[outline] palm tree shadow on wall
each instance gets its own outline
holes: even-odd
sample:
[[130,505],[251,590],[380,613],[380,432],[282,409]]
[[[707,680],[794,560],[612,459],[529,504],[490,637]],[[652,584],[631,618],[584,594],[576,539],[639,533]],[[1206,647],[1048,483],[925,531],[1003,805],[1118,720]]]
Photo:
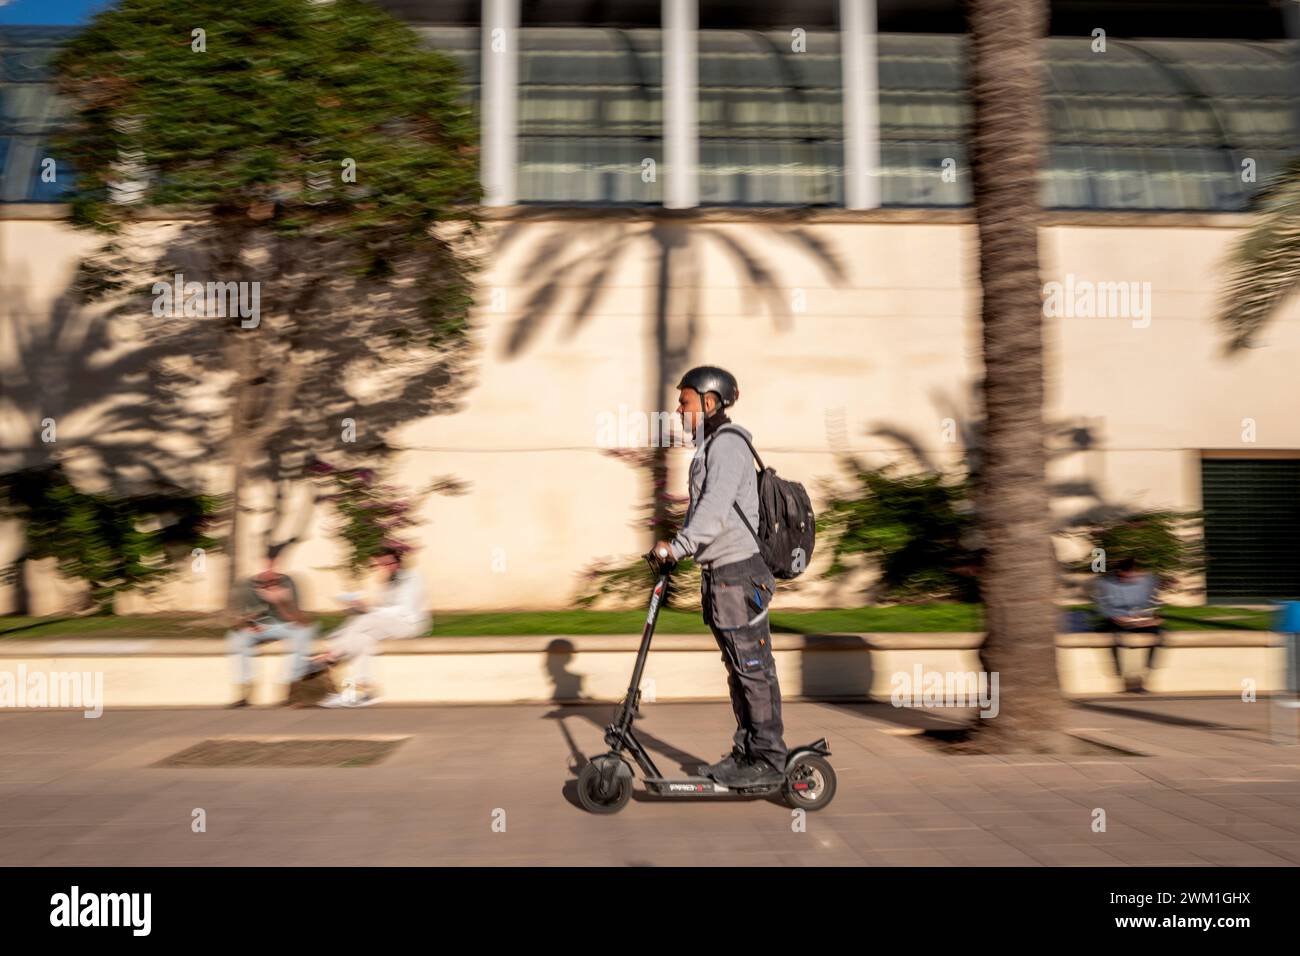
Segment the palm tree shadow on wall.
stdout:
[[[744,304],[751,317],[766,312],[777,334],[792,332],[795,322],[791,291],[811,282],[784,284],[782,272],[790,267],[766,261],[757,247],[731,231],[710,223],[656,219],[649,222],[607,221],[594,224],[594,235],[584,232],[584,242],[574,243],[572,224],[557,224],[519,268],[525,300],[500,349],[506,361],[521,355],[551,321],[563,321],[563,337],[568,340],[590,321],[600,298],[610,291],[618,266],[648,242],[655,275],[648,304],[646,337],[654,344],[649,352],[650,392],[646,397],[649,413],[676,408],[675,384],[693,359],[725,366],[725,356],[693,356],[702,323],[700,265],[708,248],[717,248],[745,281]],[[848,277],[837,251],[808,229],[797,225],[756,223],[743,234],[759,233],[794,247],[812,260],[815,268],[835,286],[842,286]],[[647,546],[677,530],[669,527],[668,499],[654,490],[669,487],[668,447],[663,440],[652,448],[645,474],[653,514]],[[497,258],[520,237],[526,225],[515,221],[504,228],[493,252]],[[562,302],[573,288],[580,289],[576,303],[567,310]],[[746,330],[757,335],[752,324]]]
[[[383,464],[401,450],[389,440],[402,425],[460,409],[460,389],[473,371],[472,350],[459,336],[441,347],[428,346],[418,284],[401,282],[412,265],[395,263],[373,275],[362,270],[347,245],[330,236],[291,238],[251,232],[232,253],[206,223],[189,226],[172,239],[149,266],[162,275],[210,276],[226,274],[256,276],[265,308],[256,325],[245,330],[218,316],[187,325],[174,320],[163,327],[173,353],[187,355],[186,368],[173,371],[176,405],[221,376],[233,376],[206,424],[206,442],[228,467],[240,460],[234,474],[221,482],[231,497],[227,518],[228,538],[239,538],[233,523],[243,515],[259,515],[259,549],[300,544],[308,532],[318,503],[328,497],[312,484],[310,469],[318,459],[345,466]],[[434,481],[437,493],[463,494],[464,486],[449,476]],[[246,490],[261,482],[270,490],[269,504],[257,505]],[[230,585],[246,564],[228,547]],[[266,253],[262,266],[248,266],[243,252]],[[356,433],[344,437],[345,422],[352,422]]]
[[[123,337],[113,323],[80,307],[82,293],[76,278],[54,299],[47,311],[32,304],[27,274],[9,275],[5,290],[6,308],[0,316],[0,340],[9,344],[0,359],[0,415],[10,439],[0,446],[0,475],[62,467],[78,482],[88,482],[121,496],[195,489],[197,469],[205,456],[184,448],[203,433],[202,414],[193,411],[179,415],[165,378],[154,374],[155,363],[167,354],[166,345],[150,338],[131,342]],[[23,545],[3,576],[14,589],[14,613],[30,614],[32,598],[27,579],[27,551]]]
[[[979,481],[985,450],[985,423],[979,415],[980,387],[977,381],[964,402],[948,391],[938,389],[931,391],[931,402],[939,417],[937,432],[953,445],[960,458],[962,468],[972,483]],[[1048,481],[1049,498],[1060,503],[1082,499],[1083,504],[1055,509],[1055,531],[1060,534],[1078,528],[1123,518],[1129,511],[1122,504],[1108,499],[1101,487],[1101,475],[1086,473],[1078,477]],[[1098,450],[1099,438],[1096,422],[1077,416],[1045,423],[1048,467],[1077,455],[1084,455],[1085,468],[1100,460],[1085,456]],[[947,468],[932,451],[933,445],[917,431],[879,422],[866,430],[870,436],[884,439],[899,445],[913,463],[926,471],[942,474]]]
[[[7,276],[1,340],[11,342],[12,365],[0,365],[0,413],[9,431],[25,433],[17,444],[0,448],[0,473],[77,460],[86,474],[93,466],[113,493],[178,487],[196,492],[214,486],[225,501],[222,523],[230,530],[238,516],[260,515],[260,546],[299,544],[323,495],[312,484],[308,468],[320,455],[368,465],[400,451],[387,440],[403,424],[459,409],[461,388],[474,369],[470,347],[461,339],[437,350],[423,346],[422,327],[398,321],[413,313],[418,292],[404,285],[390,293],[383,281],[341,269],[337,245],[326,242],[276,245],[272,263],[247,272],[232,268],[206,225],[200,222],[156,243],[101,247],[84,256],[73,279],[48,310],[22,299],[29,280]],[[255,275],[266,308],[253,328],[234,330],[231,317],[161,315],[153,281],[179,273],[197,280]],[[237,483],[212,476],[228,471],[232,435],[257,428],[265,432]],[[261,481],[269,490],[269,503],[236,499],[233,489]],[[41,442],[41,421],[54,417],[60,440]],[[430,489],[438,493],[462,493],[465,486],[445,477]],[[357,368],[367,369],[373,394],[356,392]],[[356,439],[341,437],[341,421],[357,421]],[[313,282],[319,272],[340,274],[330,285]],[[231,582],[239,569],[227,544]],[[241,367],[235,384],[230,381],[233,364]],[[19,590],[18,603],[30,603],[27,592]]]
[[[935,475],[961,470],[972,483],[977,482],[984,454],[984,422],[973,410],[979,408],[979,384],[973,384],[965,402],[944,388],[931,391],[931,401],[936,413],[936,432],[943,443],[951,443],[959,464],[944,461],[934,449],[936,442],[918,431],[886,423],[877,423],[865,429],[868,436],[883,439],[900,447],[905,460],[921,470]],[[866,640],[855,635],[805,634],[801,658],[802,694],[859,711],[862,705],[849,702],[869,700],[874,677],[870,654],[860,652]],[[1083,505],[1063,511],[1055,524],[1058,534],[1121,517],[1127,509],[1106,499],[1096,476],[1085,474],[1081,477],[1049,482],[1049,492],[1053,499],[1063,502],[1083,499]],[[1098,441],[1094,424],[1079,418],[1046,423],[1049,464],[1095,449]],[[844,449],[839,454],[850,475],[868,468]],[[979,554],[979,541],[972,540],[969,551]],[[859,653],[833,653],[857,649]],[[870,713],[879,716],[879,711],[869,708]],[[797,631],[797,627],[782,628]]]

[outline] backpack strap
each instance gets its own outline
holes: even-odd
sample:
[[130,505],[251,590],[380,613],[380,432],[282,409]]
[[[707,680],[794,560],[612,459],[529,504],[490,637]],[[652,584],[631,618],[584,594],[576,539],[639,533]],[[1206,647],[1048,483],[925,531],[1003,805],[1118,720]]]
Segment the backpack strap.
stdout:
[[739,516],[756,543],[759,543],[761,549],[761,543],[754,529],[743,512],[739,507],[738,502],[733,502],[733,508]]
[[[729,425],[723,425],[711,436],[710,441],[718,435],[724,432],[728,432],[736,434],[744,440],[752,455],[757,462],[759,471],[765,470],[762,460],[754,448],[751,441],[744,433]],[[707,449],[706,451],[706,467],[707,469]]]
[[[747,436],[738,430],[724,425],[717,430],[709,439],[710,445],[716,436],[724,432],[734,433],[743,439],[759,467],[759,473],[765,470],[761,459]],[[757,544],[759,544],[761,554],[761,542],[755,530],[742,510],[739,506],[738,502],[733,500],[733,508]],[[706,482],[707,480],[707,465],[708,451],[706,447],[705,454]],[[703,485],[700,496],[703,497]]]

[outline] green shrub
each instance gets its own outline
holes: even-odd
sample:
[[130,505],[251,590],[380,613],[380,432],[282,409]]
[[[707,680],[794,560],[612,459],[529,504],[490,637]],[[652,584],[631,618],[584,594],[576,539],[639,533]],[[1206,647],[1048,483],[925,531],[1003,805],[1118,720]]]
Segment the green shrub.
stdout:
[[60,466],[53,464],[0,476],[0,517],[21,520],[25,529],[25,550],[10,574],[18,574],[22,560],[56,559],[60,575],[86,582],[90,599],[100,613],[112,613],[115,596],[133,590],[150,590],[177,570],[176,562],[195,548],[212,549],[217,544],[204,533],[218,505],[214,499],[171,488],[154,493],[129,496],[81,492],[70,482]]
[[871,469],[851,460],[845,463],[852,472],[856,488],[846,495],[828,491],[827,502],[819,517],[818,530],[832,550],[832,563],[823,576],[836,577],[849,569],[849,560],[860,555],[873,561],[881,571],[874,598],[908,602],[936,600],[978,601],[977,557],[966,544],[973,527],[969,482],[930,472],[898,475],[892,466]]
[[[1198,525],[1201,517],[1198,512],[1146,511],[1124,516],[1116,520],[1096,523],[1080,530],[1094,552],[1071,567],[1076,572],[1098,573],[1112,568],[1119,560],[1132,557],[1144,570],[1154,573],[1162,589],[1176,588],[1179,577],[1201,570],[1203,556]],[[1095,556],[1097,549],[1103,553]]]

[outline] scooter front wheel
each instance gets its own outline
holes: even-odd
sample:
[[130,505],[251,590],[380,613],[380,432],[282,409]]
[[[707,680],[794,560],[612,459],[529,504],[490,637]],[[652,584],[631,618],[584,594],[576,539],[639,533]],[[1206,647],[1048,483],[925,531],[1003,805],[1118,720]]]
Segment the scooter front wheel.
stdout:
[[594,759],[583,768],[578,777],[577,794],[580,805],[590,813],[616,813],[630,801],[633,785],[631,775],[624,766],[612,767],[613,779],[606,784],[602,772],[610,760],[622,765],[618,757],[603,756]]
[[825,808],[832,800],[836,792],[837,780],[834,770],[827,760],[810,752],[799,757],[787,771],[784,792],[787,803],[793,808],[814,811]]

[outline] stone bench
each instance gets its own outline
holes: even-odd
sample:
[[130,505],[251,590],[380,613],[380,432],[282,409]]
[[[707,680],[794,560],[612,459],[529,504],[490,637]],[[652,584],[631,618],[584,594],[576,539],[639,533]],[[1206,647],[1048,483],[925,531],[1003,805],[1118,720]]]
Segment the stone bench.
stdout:
[[[385,643],[373,669],[384,700],[391,703],[495,703],[585,699],[618,700],[625,693],[638,644],[636,635],[545,636],[428,637]],[[0,672],[91,672],[103,674],[104,706],[213,706],[228,703],[232,694],[231,670],[222,638],[124,638],[0,639]],[[978,672],[980,633],[775,634],[772,642],[784,695],[791,699],[835,700],[890,699],[894,674]],[[1169,631],[1147,689],[1154,693],[1239,696],[1247,680],[1261,696],[1281,685],[1285,651],[1278,634],[1246,631]],[[725,700],[726,688],[719,652],[711,635],[656,635],[642,687],[647,700]],[[1064,693],[1071,696],[1107,695],[1122,689],[1114,671],[1109,634],[1059,634],[1056,661]],[[283,645],[275,643],[260,646],[255,664],[255,703],[273,703],[282,697]]]

